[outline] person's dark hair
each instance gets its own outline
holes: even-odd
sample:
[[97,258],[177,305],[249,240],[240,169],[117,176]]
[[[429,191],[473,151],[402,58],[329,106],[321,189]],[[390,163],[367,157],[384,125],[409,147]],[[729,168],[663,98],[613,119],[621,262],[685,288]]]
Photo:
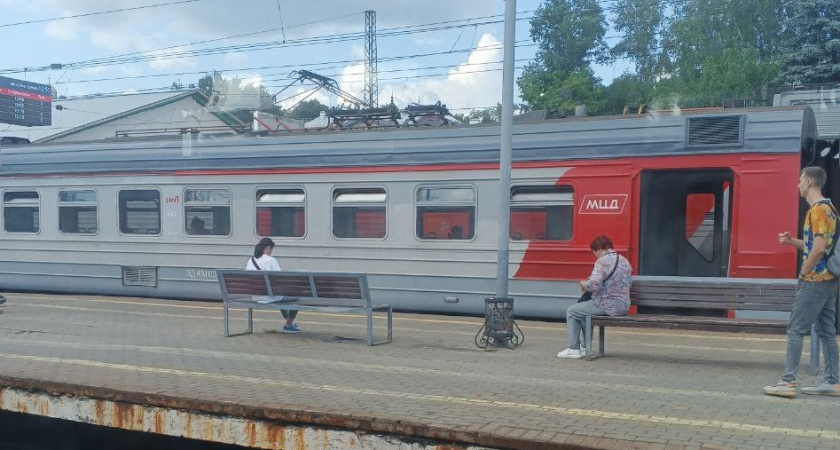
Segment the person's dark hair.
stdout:
[[826,171],[822,168],[817,166],[810,166],[802,169],[801,171],[801,175],[804,174],[806,178],[810,179],[813,183],[815,187],[820,189],[824,187],[827,179]]
[[271,239],[266,237],[261,239],[256,245],[254,249],[254,257],[257,258],[263,256],[264,250],[270,247],[275,247],[275,243]]
[[602,235],[597,237],[592,241],[590,245],[590,249],[594,252],[601,250],[608,249],[613,249],[613,243],[611,239],[606,236]]

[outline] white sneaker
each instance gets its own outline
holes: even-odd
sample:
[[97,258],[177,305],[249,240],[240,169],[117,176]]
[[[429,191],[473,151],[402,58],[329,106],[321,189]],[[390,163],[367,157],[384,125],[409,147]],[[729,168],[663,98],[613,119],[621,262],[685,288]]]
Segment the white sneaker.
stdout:
[[840,396],[840,384],[831,384],[824,381],[819,386],[805,387],[801,388],[802,393],[812,395]]
[[581,343],[580,350],[580,351],[582,355],[586,355],[586,347],[584,347]]
[[572,359],[580,359],[584,357],[580,350],[568,348],[558,353],[557,352],[557,357],[561,358]]

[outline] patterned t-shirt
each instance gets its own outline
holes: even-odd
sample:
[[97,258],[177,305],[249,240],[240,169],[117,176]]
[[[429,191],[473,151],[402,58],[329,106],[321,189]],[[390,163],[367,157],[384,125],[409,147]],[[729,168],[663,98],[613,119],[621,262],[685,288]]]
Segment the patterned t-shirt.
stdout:
[[[622,315],[628,312],[630,304],[630,287],[632,280],[632,268],[628,259],[611,250],[598,258],[586,283],[588,291],[593,292],[592,301],[610,315]],[[607,278],[615,266],[615,271],[607,280]]]
[[[830,249],[832,245],[837,224],[832,207],[823,200],[814,204],[807,212],[803,227],[803,232],[804,248],[802,258],[803,265],[806,260],[813,247],[815,237],[821,235],[824,237],[826,244],[826,252]],[[822,258],[813,270],[804,275],[803,279],[817,282],[830,280],[836,277],[829,272],[824,258]]]

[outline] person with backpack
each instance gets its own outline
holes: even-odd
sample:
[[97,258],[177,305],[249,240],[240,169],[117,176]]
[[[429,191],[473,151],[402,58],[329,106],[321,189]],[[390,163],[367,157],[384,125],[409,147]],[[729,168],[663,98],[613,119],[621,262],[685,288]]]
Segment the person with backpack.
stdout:
[[804,336],[809,335],[813,323],[824,350],[825,374],[820,386],[802,387],[801,391],[806,394],[840,396],[840,386],[838,378],[838,347],[836,335],[836,299],[840,282],[835,274],[828,269],[827,256],[833,254],[836,238],[838,216],[830,200],[823,197],[822,191],[827,179],[824,169],[817,167],[806,167],[801,171],[798,187],[800,195],[809,205],[803,224],[803,239],[795,239],[786,231],[779,234],[780,244],[793,246],[802,251],[802,261],[797,288],[787,329],[787,349],[783,373],[776,384],[764,387],[765,394],[789,398],[796,397],[799,391],[796,377],[801,357]]

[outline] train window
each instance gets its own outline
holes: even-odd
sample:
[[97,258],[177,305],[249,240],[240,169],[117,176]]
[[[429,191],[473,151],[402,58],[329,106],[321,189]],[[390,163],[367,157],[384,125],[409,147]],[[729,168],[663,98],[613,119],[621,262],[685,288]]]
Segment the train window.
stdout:
[[693,193],[686,196],[685,235],[686,239],[695,250],[708,262],[712,262],[714,258],[715,224],[715,195],[711,193]]
[[416,234],[419,239],[442,240],[469,240],[474,238],[475,230],[475,220],[476,198],[474,189],[470,187],[422,187],[417,190],[416,201]]
[[333,235],[338,238],[384,238],[386,234],[386,204],[387,196],[385,190],[381,188],[364,188],[362,189],[336,189],[333,193]]
[[159,190],[146,190],[138,189],[136,190],[121,190],[118,194],[118,207],[120,232],[126,234],[159,234],[161,221],[160,194]]
[[570,240],[572,236],[574,204],[573,188],[565,186],[518,186],[511,189],[510,238],[514,240]]
[[59,192],[59,229],[62,233],[71,234],[95,234],[98,230],[98,208],[97,193],[93,190],[63,190]]
[[34,191],[5,191],[3,197],[3,203],[4,225],[5,231],[11,233],[35,233],[39,232],[40,201],[38,192]]
[[306,196],[303,189],[259,189],[256,195],[256,213],[257,235],[262,236],[289,237],[304,237],[306,230]]
[[217,235],[226,236],[230,235],[231,225],[231,196],[229,190],[225,189],[186,189],[184,195],[184,207],[185,229],[187,235]]

